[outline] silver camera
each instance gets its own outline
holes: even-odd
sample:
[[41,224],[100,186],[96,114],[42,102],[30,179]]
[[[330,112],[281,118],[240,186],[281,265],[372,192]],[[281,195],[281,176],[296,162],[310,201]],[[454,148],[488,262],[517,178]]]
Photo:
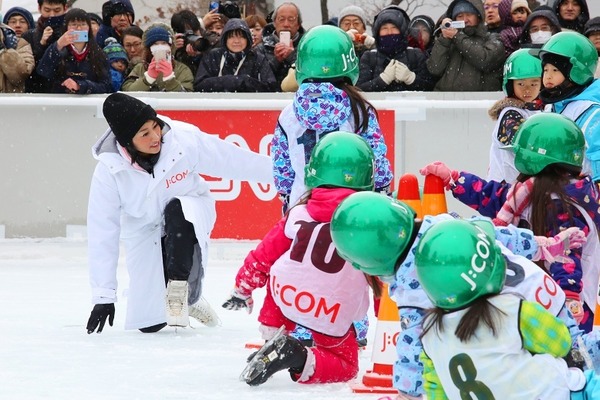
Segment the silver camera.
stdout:
[[465,28],[465,22],[463,21],[451,21],[443,24],[443,28],[446,29],[450,28],[459,29]]

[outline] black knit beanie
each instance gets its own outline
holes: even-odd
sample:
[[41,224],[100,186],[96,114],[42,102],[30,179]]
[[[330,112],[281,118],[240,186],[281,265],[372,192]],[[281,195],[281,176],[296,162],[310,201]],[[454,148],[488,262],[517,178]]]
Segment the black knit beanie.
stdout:
[[543,68],[547,64],[551,64],[557,68],[564,76],[567,81],[570,77],[570,73],[572,68],[572,63],[571,65],[570,59],[564,56],[552,53],[546,52],[541,52],[540,56]]
[[131,96],[118,92],[109,95],[105,100],[103,106],[103,113],[119,144],[126,148],[131,145],[133,138],[142,126],[149,120],[157,120],[157,115],[155,110],[149,105]]
[[595,17],[586,22],[584,29],[584,35],[589,38],[590,34],[600,31],[600,17]]

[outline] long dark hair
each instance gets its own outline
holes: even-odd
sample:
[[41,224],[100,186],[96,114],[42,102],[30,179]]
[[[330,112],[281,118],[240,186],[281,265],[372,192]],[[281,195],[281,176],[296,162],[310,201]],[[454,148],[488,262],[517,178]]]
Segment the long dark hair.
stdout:
[[[550,164],[536,174],[532,189],[530,204],[532,204],[530,221],[531,229],[535,235],[542,236],[546,236],[549,231],[558,231],[558,208],[555,200],[558,200],[562,207],[562,213],[566,210],[569,220],[573,223],[572,207],[573,209],[573,202],[566,193],[564,189],[571,179],[579,176],[581,169],[576,167],[562,164]],[[517,178],[517,182],[523,182],[532,177],[521,173]]]
[[[482,323],[490,329],[495,338],[498,333],[498,328],[497,324],[499,321],[495,318],[497,313],[505,315],[505,313],[487,300],[493,296],[497,296],[497,294],[488,294],[478,298],[471,303],[468,310],[462,317],[454,333],[461,342],[466,343],[474,336],[478,326]],[[435,307],[427,310],[424,320],[423,331],[420,336],[422,339],[433,327],[440,333],[444,331],[443,317],[447,315],[448,311],[439,307]]]
[[[86,59],[90,65],[91,69],[96,76],[95,78],[99,80],[108,77],[108,62],[105,54],[95,40],[92,32],[91,19],[87,12],[78,8],[72,8],[65,14],[64,27],[64,31],[63,33],[67,31],[69,22],[75,21],[86,22],[88,26],[88,40],[87,44],[88,52]],[[61,67],[64,73],[64,63],[61,63]]]
[[376,116],[378,116],[377,111],[369,101],[363,96],[361,91],[355,86],[350,83],[346,80],[337,80],[331,83],[346,93],[350,100],[356,134],[368,131],[369,117],[369,111],[373,110]]

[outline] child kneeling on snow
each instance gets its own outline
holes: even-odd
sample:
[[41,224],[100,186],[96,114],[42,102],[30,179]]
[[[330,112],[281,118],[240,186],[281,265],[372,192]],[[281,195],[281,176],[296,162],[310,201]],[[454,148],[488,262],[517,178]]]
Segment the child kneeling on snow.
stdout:
[[[341,258],[332,242],[329,226],[334,210],[343,199],[358,191],[374,190],[374,154],[368,143],[357,134],[342,131],[329,133],[317,142],[305,170],[304,182],[309,191],[271,230],[256,248],[246,258],[236,277],[236,285],[230,298],[223,304],[224,308],[237,310],[243,308],[252,309],[252,290],[267,285],[267,294],[259,316],[260,330],[264,339],[271,339],[249,363],[242,376],[249,385],[260,385],[277,371],[289,369],[292,379],[301,383],[326,383],[347,381],[355,377],[359,370],[356,334],[352,321],[362,318],[366,314],[369,304],[369,284],[377,297],[379,288],[374,279],[368,277]],[[306,347],[297,339],[277,329],[284,325],[286,333],[292,331],[297,324],[307,327],[313,335],[314,347]]]

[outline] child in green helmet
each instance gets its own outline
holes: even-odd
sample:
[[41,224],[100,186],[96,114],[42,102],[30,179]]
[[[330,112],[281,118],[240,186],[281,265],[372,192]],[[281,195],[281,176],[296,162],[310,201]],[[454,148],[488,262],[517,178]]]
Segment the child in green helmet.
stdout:
[[562,114],[575,122],[583,131],[587,145],[583,168],[584,172],[590,174],[595,182],[600,182],[600,81],[593,78],[598,62],[598,53],[593,43],[586,37],[576,32],[560,32],[549,39],[540,50],[538,56],[542,60],[543,74],[543,88],[540,93],[540,99],[546,104],[551,104],[551,111]]
[[[417,277],[415,267],[415,253],[422,237],[428,230],[445,221],[455,220],[456,216],[450,214],[428,215],[418,220],[410,207],[400,201],[370,192],[362,192],[351,195],[340,204],[333,216],[331,224],[331,235],[339,254],[365,273],[377,276],[389,283],[390,297],[397,303],[401,328],[396,344],[397,358],[393,367],[394,376],[393,380],[394,386],[400,393],[399,399],[414,399],[423,396],[423,366],[419,358],[422,348],[420,338],[425,311],[432,306]],[[513,226],[495,228],[489,218],[475,217],[472,221],[494,231],[493,235],[501,243],[502,255],[507,258],[508,272],[503,291],[519,294],[528,300],[537,301],[553,314],[567,322],[574,337],[581,335],[575,322],[564,306],[565,294],[555,282],[540,268],[529,260],[552,259],[564,259],[565,248],[581,246],[583,233],[574,228],[561,232],[556,238],[534,237],[531,231]],[[456,251],[461,247],[455,242],[450,248]],[[599,339],[593,339],[591,343],[597,343]]]
[[[369,304],[369,283],[373,288],[375,295],[379,298],[379,287],[372,278],[355,269],[337,254],[330,235],[330,220],[335,209],[342,200],[355,192],[374,190],[374,155],[368,143],[357,135],[346,132],[332,132],[317,142],[305,170],[304,182],[309,191],[267,234],[257,248],[249,253],[237,274],[233,292],[223,305],[225,309],[253,311],[252,291],[266,285],[266,296],[258,318],[263,339],[269,340],[250,361],[241,377],[251,386],[261,385],[277,371],[288,369],[293,380],[302,383],[326,383],[347,381],[355,377],[359,369],[357,335],[352,322],[366,315]],[[288,335],[297,324],[306,327],[312,335],[314,347],[305,346],[295,337]]]
[[425,293],[434,305],[425,315],[421,338],[423,349],[420,359],[424,366],[424,389],[429,399],[454,399],[461,398],[530,400],[535,399],[571,399],[572,392],[581,398],[599,398],[600,388],[594,370],[583,371],[578,368],[570,368],[563,358],[568,355],[572,344],[567,325],[537,302],[528,301],[513,293],[501,293],[507,277],[507,262],[493,236],[481,226],[462,220],[449,220],[438,223],[423,234],[415,253],[416,273]]
[[486,216],[494,218],[494,223],[501,226],[510,224],[528,227],[537,235],[551,237],[570,227],[577,227],[584,231],[589,240],[583,248],[571,251],[566,262],[546,263],[543,267],[556,280],[567,295],[567,305],[583,331],[588,332],[592,330],[600,267],[596,261],[600,255],[600,242],[598,238],[600,227],[600,197],[597,186],[593,183],[589,175],[581,175],[585,146],[583,134],[577,125],[566,117],[553,113],[541,113],[531,117],[522,124],[512,144],[515,156],[515,166],[520,173],[514,185],[483,180],[476,176],[465,172],[452,171],[442,164],[430,164],[423,169],[421,173],[437,175],[447,182],[453,181],[449,186],[455,198]]
[[542,72],[541,63],[539,59],[529,54],[528,50],[522,48],[512,53],[507,59],[504,65],[503,82],[503,89],[506,97],[497,101],[488,111],[489,116],[496,122],[492,134],[492,143],[490,147],[490,159],[487,180],[504,181],[511,183],[516,179],[518,172],[514,166],[514,155],[503,148],[511,143],[518,128],[528,117],[542,111],[543,105],[538,97],[541,87],[541,76]]
[[[276,189],[283,203],[283,211],[296,204],[307,190],[304,181],[304,168],[315,145],[330,132],[343,131],[358,135],[367,141],[375,154],[375,191],[387,192],[393,179],[393,174],[387,154],[387,147],[376,110],[355,85],[359,76],[359,62],[352,42],[347,34],[339,28],[327,25],[313,27],[303,36],[297,48],[298,54],[296,61],[296,79],[299,87],[294,95],[293,102],[284,108],[278,118],[271,143],[271,155],[273,162],[273,173]],[[355,324],[361,340],[365,344],[368,324],[367,315]],[[307,341],[311,338],[300,330],[297,335]]]

